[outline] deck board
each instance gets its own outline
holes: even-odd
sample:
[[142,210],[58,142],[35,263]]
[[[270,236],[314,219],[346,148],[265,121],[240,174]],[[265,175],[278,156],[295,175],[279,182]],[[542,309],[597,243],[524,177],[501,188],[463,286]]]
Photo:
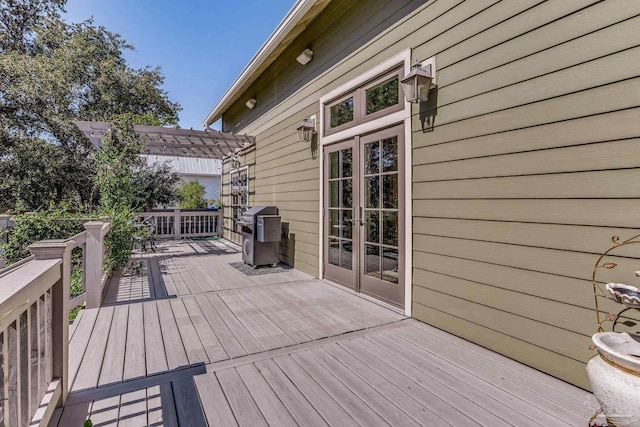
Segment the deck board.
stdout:
[[95,366],[101,366],[105,357],[107,344],[107,340],[110,334],[111,325],[114,311],[114,307],[107,307],[100,310],[96,320],[93,332],[87,344],[87,349],[85,353],[76,378],[72,386],[72,390],[79,390],[87,388],[93,388],[97,386],[100,374],[100,370],[95,369]]
[[164,351],[158,351],[158,347],[164,349],[165,345],[162,334],[157,305],[153,302],[145,302],[143,305],[144,329],[145,349],[146,367],[147,375],[152,375],[163,372],[168,370],[167,358]]
[[206,419],[210,426],[227,426],[232,427],[238,425],[236,420],[221,387],[214,373],[195,377],[194,381],[201,402],[204,402],[203,407]]
[[235,247],[218,242],[159,243],[158,253],[136,254],[136,260],[146,260],[144,268],[115,276],[117,285],[106,292],[112,298],[100,309],[83,310],[73,325],[70,341],[71,404],[64,408],[59,425],[64,426],[91,418],[95,425],[165,425],[300,425],[311,426],[390,425],[521,426],[585,424],[593,409],[586,404],[591,394],[461,339],[402,315],[345,289],[316,280],[294,270],[248,277],[228,264],[241,258]]
[[138,303],[129,305],[129,312],[125,353],[124,369],[123,380],[129,380],[146,376],[145,338],[143,305]]
[[244,348],[230,329],[220,316],[211,303],[207,298],[193,299],[197,303],[210,326],[215,332],[224,350],[230,358],[238,357],[246,354]]
[[496,370],[493,363],[483,363],[476,358],[472,361],[466,358],[464,352],[453,352],[447,351],[444,343],[438,344],[424,340],[409,331],[403,330],[393,331],[398,337],[419,347],[419,352],[425,355],[429,354],[447,361],[466,371],[468,375],[473,374],[485,381],[511,394],[517,399],[521,399],[537,407],[550,407],[553,413],[560,415],[562,419],[570,421],[575,425],[581,423],[581,416],[570,408],[575,403],[563,395],[547,390],[542,394],[533,390],[528,386],[526,377],[520,377],[516,383],[505,379],[504,371]]
[[161,351],[165,352],[167,360],[168,368],[170,370],[188,366],[188,360],[186,352],[182,343],[182,339],[179,332],[169,300],[158,300],[157,305],[163,340],[163,348],[156,347],[155,351]]
[[217,379],[238,422],[242,426],[268,426],[268,425],[258,406],[243,381],[238,372],[233,368],[216,373]]
[[122,332],[127,330],[129,306],[124,305],[115,307],[111,328],[109,332],[107,344],[105,351],[105,355],[98,383],[100,385],[104,385],[121,381],[123,377],[126,342],[127,334]]
[[[170,302],[178,328],[187,356],[190,365],[194,365],[204,363],[209,363],[208,357],[200,339],[185,307],[182,299],[172,299]],[[171,342],[167,345],[174,345]]]
[[357,426],[357,423],[342,406],[341,406],[296,362],[289,356],[283,356],[273,359],[278,366],[294,383],[298,389],[313,406],[313,410],[317,412],[329,425],[338,426]]

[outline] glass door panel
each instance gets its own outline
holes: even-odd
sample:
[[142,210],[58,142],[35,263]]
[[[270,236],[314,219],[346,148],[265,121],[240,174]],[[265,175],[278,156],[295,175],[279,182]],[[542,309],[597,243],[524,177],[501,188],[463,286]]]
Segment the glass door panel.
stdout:
[[354,202],[354,179],[353,172],[354,168],[353,157],[354,145],[353,141],[348,141],[325,149],[325,157],[327,169],[325,204],[326,243],[325,262],[325,276],[330,279],[356,289],[356,280],[354,266],[354,230],[355,224],[353,216]]
[[324,217],[325,231],[324,276],[328,279],[399,306],[404,305],[404,288],[402,266],[402,257],[404,253],[403,192],[404,183],[403,126],[397,126],[373,134],[325,147]]
[[358,285],[361,291],[397,305],[404,305],[404,284],[400,281],[402,267],[400,256],[404,251],[402,237],[404,228],[402,211],[403,179],[403,172],[399,166],[403,164],[403,126],[398,126],[360,138],[361,150],[363,154],[361,183],[362,189],[361,201],[364,223],[360,233],[363,244],[360,257],[362,267]]

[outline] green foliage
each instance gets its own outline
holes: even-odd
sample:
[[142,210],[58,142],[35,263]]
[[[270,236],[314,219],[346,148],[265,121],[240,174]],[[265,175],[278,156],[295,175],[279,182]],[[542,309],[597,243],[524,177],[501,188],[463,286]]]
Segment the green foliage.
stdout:
[[145,166],[134,170],[132,185],[134,190],[133,201],[133,205],[138,212],[147,211],[159,205],[168,205],[177,199],[177,185],[180,180],[178,173],[174,172],[170,164],[157,162],[151,166]]
[[180,105],[171,102],[162,87],[164,77],[158,68],[133,69],[125,62],[124,53],[132,48],[122,37],[88,21],[75,24],[65,23],[60,17],[65,0],[0,0],[0,177],[0,211],[19,208],[30,210],[45,210],[51,200],[57,203],[70,199],[79,208],[97,203],[91,177],[95,172],[94,150],[72,122],[77,119],[103,121],[119,120],[152,125],[176,125]]
[[197,181],[182,181],[177,191],[179,202],[179,207],[182,209],[192,209],[205,208],[207,207],[207,203],[204,197],[206,188]]
[[5,255],[8,264],[14,263],[24,258],[29,255],[28,246],[31,244],[40,240],[53,239],[66,239],[80,232],[84,231],[83,220],[79,219],[77,215],[70,214],[65,207],[60,207],[50,212],[38,212],[34,214],[28,214],[16,215],[13,217],[14,225],[10,230],[7,243],[1,245]]
[[97,162],[97,172],[94,178],[100,194],[100,214],[110,217],[112,223],[110,232],[106,236],[106,243],[108,251],[105,268],[111,271],[124,267],[130,258],[130,253],[135,232],[134,221],[135,217],[133,206],[135,190],[133,184],[133,179],[136,168],[142,167],[143,162],[139,155],[141,142],[139,136],[132,131],[132,124],[124,119],[113,124],[111,131],[104,136],[102,143],[102,148],[98,151]]
[[104,210],[103,213],[108,213],[111,221],[111,229],[105,238],[105,244],[107,248],[107,255],[104,268],[108,271],[115,271],[125,266],[130,258],[133,240],[137,231],[134,225],[135,216],[131,210],[120,207],[118,209]]
[[131,210],[133,201],[134,193],[132,182],[135,169],[142,166],[142,161],[139,155],[141,148],[140,138],[133,132],[131,124],[120,122],[113,125],[112,130],[107,133],[103,139],[101,148],[97,153],[97,169],[94,179],[100,195],[100,208],[111,210]]

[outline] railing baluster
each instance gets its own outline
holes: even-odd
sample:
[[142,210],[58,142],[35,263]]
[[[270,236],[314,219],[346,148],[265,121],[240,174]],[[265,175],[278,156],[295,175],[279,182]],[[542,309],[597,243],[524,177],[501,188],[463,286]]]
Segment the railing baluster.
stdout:
[[39,375],[38,390],[39,396],[43,396],[47,389],[46,362],[47,353],[46,352],[46,327],[47,323],[46,318],[46,301],[45,303],[46,293],[37,299],[38,308],[38,363]]
[[6,399],[8,396],[8,391],[6,387],[7,383],[7,378],[6,361],[5,361],[7,353],[6,339],[6,330],[0,333],[0,377],[3,381],[2,386],[0,386],[0,425],[6,425],[6,420],[5,416],[6,412]]
[[8,378],[7,382],[8,386],[8,391],[7,395],[8,399],[8,416],[9,426],[19,426],[18,409],[19,400],[18,385],[18,371],[19,367],[18,358],[18,344],[17,340],[18,336],[17,329],[19,320],[15,320],[8,328]]
[[45,337],[45,349],[46,353],[45,362],[45,376],[47,383],[52,379],[52,359],[53,361],[52,352],[52,322],[53,318],[52,313],[52,301],[51,290],[48,290],[45,295],[46,330]]
[[28,308],[20,315],[19,354],[20,365],[19,374],[20,412],[20,426],[27,426],[31,418],[29,415],[29,404],[30,372],[29,347]]
[[29,308],[29,318],[28,322],[29,328],[29,337],[30,349],[29,354],[30,364],[29,369],[30,375],[29,386],[30,391],[29,402],[29,414],[34,414],[39,404],[40,397],[39,386],[40,382],[39,375],[39,359],[38,355],[39,331],[38,327],[39,323],[38,314],[38,299],[31,304]]

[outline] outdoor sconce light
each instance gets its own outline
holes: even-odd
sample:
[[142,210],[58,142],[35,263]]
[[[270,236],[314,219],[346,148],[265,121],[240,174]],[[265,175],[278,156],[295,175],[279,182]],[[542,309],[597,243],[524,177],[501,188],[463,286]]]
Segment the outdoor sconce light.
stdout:
[[305,65],[311,61],[313,57],[313,52],[311,49],[307,48],[298,55],[296,59],[301,65]]
[[236,154],[231,157],[231,163],[232,169],[236,169],[240,167],[240,159],[238,155]]
[[315,132],[315,118],[305,118],[302,122],[301,126],[297,128],[298,133],[300,141],[305,142],[310,142],[312,139]]
[[407,102],[416,103],[424,102],[428,100],[430,90],[435,87],[435,58],[431,58],[423,67],[417,60],[413,65],[411,70],[407,76],[401,80],[405,98]]
[[253,109],[255,106],[257,102],[255,98],[251,98],[244,104],[246,105],[248,109]]

